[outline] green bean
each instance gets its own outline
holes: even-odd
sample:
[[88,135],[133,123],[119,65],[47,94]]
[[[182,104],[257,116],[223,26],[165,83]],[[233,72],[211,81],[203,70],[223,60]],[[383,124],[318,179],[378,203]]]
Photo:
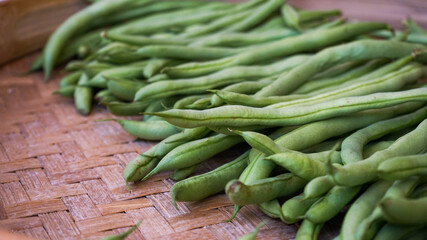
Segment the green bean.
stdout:
[[239,127],[260,125],[265,126],[273,126],[298,125],[321,120],[370,109],[375,109],[388,107],[411,101],[427,101],[427,88],[420,88],[418,89],[386,93],[376,93],[364,96],[351,97],[338,99],[324,102],[309,106],[303,106],[287,107],[278,109],[266,108],[256,108],[240,106],[224,106],[201,111],[191,110],[170,110],[163,112],[150,114],[162,117],[169,122],[180,127],[184,127],[188,128],[200,126],[219,127],[223,126],[232,127]]
[[[324,141],[327,139],[347,133],[381,120],[410,111],[420,107],[420,104],[416,103],[417,104],[407,104],[385,109],[362,113],[360,113],[349,116],[326,120],[311,123],[298,128],[290,132],[275,140],[276,143],[286,148],[293,150],[299,150],[304,149]],[[254,180],[268,177],[275,166],[271,161],[264,160],[264,155],[260,154],[256,159],[252,160],[247,168],[242,174],[239,180],[246,184],[250,184]],[[329,126],[335,126],[332,128]]]
[[303,153],[297,152],[283,152],[281,153],[275,154],[267,157],[266,160],[272,161],[279,166],[281,166],[298,176],[308,181],[313,179],[327,174],[323,163],[319,161],[315,160],[308,155]]
[[370,215],[375,208],[377,204],[381,199],[392,184],[392,181],[380,181],[373,184],[352,204],[350,208],[347,212],[342,225],[341,230],[342,234],[341,237],[343,240],[352,239],[356,239],[356,234],[357,228],[361,221]]
[[264,222],[261,222],[255,229],[254,231],[247,234],[238,238],[238,240],[254,240],[256,239],[256,235],[257,235],[259,231],[265,224]]
[[135,20],[118,27],[116,27],[111,30],[118,33],[139,34],[150,34],[176,26],[185,27],[197,23],[201,23],[210,21],[216,18],[224,16],[228,14],[233,13],[237,10],[241,11],[250,8],[254,4],[254,0],[244,4],[240,4],[230,8],[229,7],[224,10],[224,3],[215,3],[197,8],[187,9],[170,13],[158,14],[153,16]]
[[133,100],[134,97],[136,92],[141,88],[146,85],[146,83],[141,81],[136,81],[124,79],[116,78],[114,78],[104,77],[108,79],[107,84],[107,89],[115,96],[120,99],[124,100],[129,101]]
[[77,110],[81,115],[85,115],[85,116],[89,114],[91,110],[92,102],[93,92],[92,88],[85,86],[88,83],[89,79],[87,75],[86,74],[82,74],[74,91],[74,103]]
[[[357,228],[356,235],[356,239],[372,239],[377,232],[385,223],[382,212],[380,207],[377,206],[368,217],[367,217],[361,222]],[[382,199],[399,198],[404,197],[409,195],[420,181],[420,179],[416,177],[412,177],[397,181],[396,180],[393,184],[387,191]]]
[[[242,141],[241,136],[228,136],[220,134],[214,136],[192,141],[181,145],[177,147],[167,154],[152,171],[143,178],[144,181],[151,176],[161,171],[171,170],[176,169],[188,167],[202,162],[213,156],[218,153],[223,151]],[[206,148],[207,145],[210,148]]]
[[309,22],[315,20],[317,20],[329,17],[338,16],[342,13],[338,10],[315,11],[297,11],[291,6],[287,4],[286,4],[282,6],[281,11],[283,19],[286,25],[295,29],[301,30],[301,24],[305,22]]
[[281,207],[279,201],[276,199],[274,199],[269,201],[260,203],[258,205],[259,209],[263,212],[268,216],[272,218],[278,218],[276,219],[282,218],[281,215]]
[[249,204],[260,203],[272,200],[278,197],[284,196],[288,196],[295,193],[303,188],[307,182],[303,179],[291,173],[287,173],[272,177],[267,178],[263,179],[260,179],[249,184],[245,184],[238,180],[233,180],[227,183],[225,190],[228,197],[232,203],[241,206]]
[[80,71],[76,71],[64,77],[60,80],[59,86],[60,88],[63,87],[71,85],[76,85],[78,82],[80,78],[83,73]]
[[139,222],[132,227],[126,231],[120,234],[116,235],[115,235],[104,237],[100,240],[123,240],[128,237],[131,233],[137,229],[141,222],[141,219]]
[[248,9],[243,11],[221,17],[207,24],[191,28],[187,28],[186,31],[179,35],[179,37],[184,38],[191,38],[208,35],[210,33],[218,32],[219,31],[223,31],[224,28],[234,23],[242,20],[250,15],[253,11],[253,9]]
[[180,181],[186,178],[192,174],[201,164],[201,163],[185,168],[177,169],[176,168],[170,176],[170,180],[171,179],[175,181]]
[[238,177],[247,165],[247,160],[249,153],[248,151],[243,154],[234,160],[219,167],[209,172],[199,175],[191,177],[176,183],[172,187],[170,191],[173,203],[176,207],[176,201],[197,201],[220,192],[224,190],[224,188],[229,181]]
[[[316,54],[313,58],[296,68],[292,70],[287,74],[281,76],[272,84],[266,87],[256,94],[262,96],[283,95],[293,91],[307,81],[317,73],[334,65],[340,62],[360,60],[365,60],[381,58],[399,58],[409,56],[415,50],[422,49],[426,49],[426,47],[421,45],[391,41],[368,40],[362,40],[328,48]],[[425,60],[425,58],[420,58],[420,60]],[[286,86],[286,88],[280,87],[278,86]],[[341,28],[337,27],[330,30]]]
[[406,27],[408,27],[411,33],[422,34],[427,34],[427,31],[410,18],[408,18],[403,22]]
[[390,240],[409,239],[405,236],[409,236],[407,235],[410,234],[422,229],[425,229],[425,225],[412,225],[408,226],[391,224],[385,224],[379,231],[375,236],[374,240]]
[[300,226],[296,235],[295,240],[312,240],[317,239],[318,236],[323,224],[317,224],[305,219]]
[[151,102],[134,102],[130,103],[115,101],[111,102],[106,103],[106,104],[108,111],[114,115],[119,116],[135,116],[143,114],[143,113],[146,108],[150,103]]
[[107,88],[107,84],[108,80],[105,78],[121,78],[128,79],[141,78],[142,76],[142,71],[143,67],[141,66],[121,66],[102,71],[92,78],[90,80],[88,84],[93,87],[102,88]]
[[335,185],[332,179],[328,178],[330,177],[326,175],[324,176],[320,176],[309,181],[307,185],[305,186],[304,190],[304,194],[305,198],[309,199],[321,197],[322,196],[334,187]]
[[264,31],[262,34],[249,32],[247,33],[220,33],[212,35],[207,36],[196,40],[191,43],[190,46],[233,46],[235,47],[240,46],[244,46],[256,44],[269,42],[275,40],[297,35],[298,33],[292,30],[286,29],[280,29],[278,30],[274,30]]
[[152,82],[162,81],[166,80],[170,80],[169,77],[165,74],[158,74],[153,76],[148,79],[147,78],[147,82],[151,83]]
[[161,98],[167,96],[182,94],[198,93],[228,84],[242,81],[241,78],[253,78],[270,76],[294,67],[306,60],[310,56],[304,55],[297,55],[270,65],[262,66],[244,66],[229,68],[210,75],[188,79],[178,79],[153,83],[139,90],[135,97],[135,101],[141,101],[149,99]]
[[386,149],[391,146],[391,144],[395,141],[379,141],[381,142],[376,142],[368,144],[367,144],[363,150],[363,159],[368,158],[374,154],[375,152],[380,151]]
[[183,98],[175,102],[175,103],[173,107],[175,109],[187,109],[187,106],[195,102],[196,100],[205,98],[206,97],[211,95],[209,94],[203,94],[201,95],[191,95]]
[[305,215],[307,211],[319,198],[307,198],[303,195],[301,194],[296,196],[285,201],[281,207],[282,219],[285,223],[290,224],[298,222]]
[[[367,23],[361,23],[347,24],[330,29],[322,30],[293,37],[291,37],[276,41],[231,57],[213,61],[209,61],[201,63],[190,63],[171,68],[167,68],[163,71],[170,76],[175,77],[191,77],[198,76],[217,71],[228,67],[240,65],[247,65],[272,59],[279,57],[283,57],[297,53],[316,49],[337,43],[361,34],[379,29],[383,29],[387,27],[385,24],[379,23],[365,22]],[[406,56],[411,52],[407,52]]]
[[107,104],[107,103],[119,101],[119,99],[114,96],[108,89],[105,89],[100,91],[95,95],[94,99],[100,103],[103,104]]
[[76,85],[66,85],[68,86],[59,87],[61,88],[53,92],[53,94],[57,94],[62,96],[70,98],[74,98],[74,94],[75,90],[77,87]]
[[347,164],[363,160],[363,148],[366,143],[372,140],[380,138],[385,135],[398,130],[406,128],[413,125],[417,124],[423,120],[427,117],[427,107],[423,107],[415,112],[393,118],[375,123],[365,128],[361,129],[349,136],[343,141],[342,146],[341,157],[344,163]]
[[272,16],[271,18],[264,23],[259,26],[254,28],[252,31],[252,32],[257,33],[265,32],[266,31],[282,29],[287,28],[285,29],[292,30],[290,29],[285,27],[283,22],[281,18],[278,16]]
[[[354,186],[372,181],[378,178],[377,169],[380,164],[392,156],[395,157],[409,155],[418,153],[427,147],[427,120],[424,120],[418,125],[416,129],[398,139],[388,148],[382,151],[380,151],[374,154],[369,158],[362,161],[345,165],[342,167],[327,165],[327,169],[334,182],[339,185]],[[364,174],[360,175],[361,171]]]
[[165,45],[149,45],[139,49],[134,53],[138,56],[142,58],[166,58],[170,59],[193,60],[209,60],[222,58],[235,55],[247,50],[247,48],[235,48],[213,47],[189,47],[185,46]]
[[427,35],[425,34],[413,33],[401,32],[397,31],[395,34],[391,34],[387,32],[381,31],[377,31],[373,33],[374,36],[381,37],[387,39],[392,39],[396,37],[401,39],[403,38],[402,42],[403,41],[414,43],[423,44],[427,44]]
[[147,0],[131,1],[133,0],[121,0],[119,1],[101,1],[92,5],[91,5],[68,18],[51,36],[48,41],[44,50],[43,55],[44,62],[43,66],[45,73],[45,80],[49,79],[53,66],[57,61],[61,53],[62,48],[68,44],[70,39],[79,33],[88,30],[90,23],[92,20],[104,17],[112,13],[126,8],[130,8],[141,3],[147,2]]
[[164,67],[176,64],[180,62],[176,60],[164,59],[153,58],[153,59],[148,60],[147,64],[144,68],[143,73],[143,75],[147,78],[153,77],[155,75],[161,72],[161,71]]
[[413,58],[412,56],[405,56],[381,67],[373,71],[355,79],[346,82],[340,85],[336,86],[332,86],[316,90],[310,93],[310,95],[314,95],[321,94],[332,91],[334,91],[340,88],[344,88],[349,86],[371,80],[371,79],[378,78],[382,77],[395,71],[400,69],[414,59]]
[[254,107],[263,107],[278,103],[286,102],[296,100],[308,98],[310,97],[307,95],[292,95],[280,96],[262,97],[252,96],[239,93],[235,93],[221,90],[213,90],[209,91],[212,92],[218,96],[221,100],[225,102],[229,105],[240,105]]
[[361,66],[359,66],[344,73],[333,77],[315,80],[308,82],[295,90],[291,94],[306,94],[316,90],[318,90],[326,87],[335,86],[347,81],[361,76],[373,70],[378,68],[379,66],[383,65],[383,61],[379,60],[375,60],[373,61]]
[[353,199],[361,189],[361,186],[351,187],[345,187],[335,186],[325,196],[321,198],[312,205],[308,210],[305,215],[305,219],[307,219],[314,223],[320,224],[325,222],[331,219],[339,213],[339,211]]
[[390,180],[395,180],[405,178],[411,176],[427,176],[427,155],[425,152],[424,154],[412,155],[396,157],[393,157],[383,162],[378,166],[379,176],[380,178]]
[[109,121],[115,121],[120,124],[125,131],[132,135],[145,140],[162,140],[170,136],[180,132],[180,130],[174,126],[164,121],[139,121],[120,119],[105,119]]
[[197,100],[191,104],[187,105],[187,108],[190,109],[194,109],[201,110],[209,108],[209,107],[211,103],[211,95],[208,96]]
[[[244,81],[237,83],[229,85],[226,87],[221,90],[228,91],[238,93],[245,93],[250,94],[254,93],[267,85],[271,83],[275,80],[276,76],[273,76],[265,78],[255,81]],[[210,107],[217,107],[223,105],[224,102],[216,95],[214,94],[211,99],[211,103]]]
[[264,4],[258,7],[254,10],[252,14],[245,18],[241,21],[232,24],[227,28],[223,31],[229,32],[244,31],[249,29],[261,22],[269,16],[275,11],[279,9],[281,5],[286,1],[284,0],[269,0]]
[[123,176],[126,182],[138,181],[145,177],[150,171],[152,171],[160,160],[162,158],[169,152],[176,147],[180,145],[185,142],[190,141],[194,139],[198,139],[203,137],[210,132],[207,128],[202,127],[183,131],[167,138],[163,140],[142,154],[138,156],[129,162],[123,172]]
[[188,39],[174,38],[173,39],[167,38],[158,38],[142,36],[135,36],[135,35],[116,33],[107,31],[102,33],[102,37],[113,41],[117,41],[123,43],[137,46],[158,45],[186,45],[192,42],[193,41],[192,39]]

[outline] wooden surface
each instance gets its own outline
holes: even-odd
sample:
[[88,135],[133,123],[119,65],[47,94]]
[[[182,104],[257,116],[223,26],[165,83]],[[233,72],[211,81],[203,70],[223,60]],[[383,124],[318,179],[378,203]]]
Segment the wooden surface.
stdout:
[[[47,84],[43,84],[41,72],[22,77],[15,74],[29,67],[36,54],[7,64],[0,69],[0,227],[38,239],[95,239],[103,236],[122,232],[139,220],[143,220],[137,231],[132,234],[129,239],[234,239],[252,230],[260,222],[266,219],[267,223],[260,232],[257,239],[292,239],[295,235],[298,225],[287,225],[266,216],[254,205],[244,207],[235,219],[228,223],[223,222],[231,215],[232,207],[225,195],[221,194],[197,203],[179,203],[179,210],[174,209],[168,192],[173,183],[168,177],[170,172],[160,174],[145,182],[131,185],[131,192],[127,191],[121,175],[126,164],[139,153],[148,149],[155,142],[134,141],[133,137],[124,132],[119,125],[113,122],[94,122],[98,119],[112,117],[103,106],[97,106],[89,117],[83,117],[77,114],[71,100],[50,94],[57,89],[61,74],[59,70],[55,72],[53,80]],[[402,1],[368,1],[330,0],[320,1],[298,0],[293,3],[308,8],[324,8],[340,7],[350,19],[371,20],[386,20],[395,25],[408,14],[407,9],[412,9],[410,14],[427,26],[426,16],[417,13],[426,7],[427,1],[416,0]],[[204,164],[198,172],[206,171],[232,159],[239,150],[234,150],[221,154]],[[322,239],[331,239],[337,231],[341,218],[326,224]]]
[[44,44],[51,32],[63,21],[69,16],[86,5],[85,0],[1,0],[0,5],[0,66],[9,61],[41,48]]

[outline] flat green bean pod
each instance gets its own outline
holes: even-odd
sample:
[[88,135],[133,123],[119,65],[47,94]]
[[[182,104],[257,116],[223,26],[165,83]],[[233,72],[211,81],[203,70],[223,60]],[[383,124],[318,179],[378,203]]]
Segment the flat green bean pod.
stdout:
[[163,140],[156,145],[137,157],[130,161],[124,170],[123,175],[126,182],[140,181],[143,178],[150,172],[152,171],[160,160],[164,156],[173,149],[181,144],[192,140],[201,138],[210,132],[207,128],[201,127],[183,131],[167,138]]
[[339,185],[352,186],[357,186],[377,179],[378,175],[377,170],[379,165],[391,157],[395,157],[416,154],[420,152],[427,147],[427,120],[424,120],[418,125],[416,129],[403,136],[397,140],[388,148],[374,154],[369,158],[364,160],[339,167],[335,165],[327,164],[326,165],[329,175],[333,178],[334,182]]
[[150,114],[162,117],[167,121],[175,125],[186,128],[201,126],[208,126],[219,127],[223,126],[232,127],[255,126],[255,125],[272,126],[298,125],[320,120],[344,115],[365,110],[383,108],[411,101],[427,101],[427,88],[420,88],[411,90],[386,93],[376,93],[364,96],[351,97],[332,100],[309,106],[299,106],[276,109],[268,108],[256,108],[240,106],[225,106],[201,111],[191,110],[170,110],[163,112]]
[[249,152],[248,151],[243,154],[234,160],[219,167],[209,172],[199,175],[188,178],[177,183],[173,185],[170,191],[173,203],[176,207],[176,201],[197,201],[220,192],[224,190],[224,188],[229,181],[238,177],[247,165],[247,160]]
[[141,139],[150,140],[162,140],[170,136],[180,132],[180,130],[174,126],[166,122],[161,120],[157,121],[139,121],[120,119],[105,119],[110,120],[118,122],[123,128],[128,133]]
[[[404,57],[411,55],[413,51],[427,48],[426,46],[415,44],[392,41],[370,40],[362,40],[328,48],[319,52],[311,59],[288,73],[281,76],[272,84],[266,87],[256,94],[262,96],[266,96],[283,95],[291,92],[306,82],[317,73],[330,67],[338,63],[341,63],[346,61],[365,60],[384,58],[394,59]],[[426,61],[425,57],[420,57],[419,61]]]
[[238,180],[233,180],[228,183],[225,188],[226,193],[232,203],[241,206],[249,204],[260,203],[272,200],[278,197],[291,195],[302,189],[306,185],[307,181],[291,173],[286,173],[277,176],[258,180],[253,182],[250,184],[245,184]]
[[[298,53],[320,48],[338,43],[364,33],[387,28],[388,26],[382,23],[366,22],[364,23],[360,23],[346,24],[330,29],[321,30],[279,40],[247,51],[238,55],[218,60],[199,63],[191,63],[185,64],[175,67],[165,69],[164,72],[170,76],[175,77],[191,77],[203,75],[233,66],[242,65],[248,65],[280,57],[283,57]],[[409,52],[404,55],[411,54]]]
[[151,172],[145,176],[143,180],[144,180],[157,173],[161,171],[171,170],[189,167],[202,162],[208,159],[216,154],[225,150],[229,148],[242,141],[241,136],[230,136],[219,134],[214,136],[192,141],[181,145],[177,147],[167,154]]

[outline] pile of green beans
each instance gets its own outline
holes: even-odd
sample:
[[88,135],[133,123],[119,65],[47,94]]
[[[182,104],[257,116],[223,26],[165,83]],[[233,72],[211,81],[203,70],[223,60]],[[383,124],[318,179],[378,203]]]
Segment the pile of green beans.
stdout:
[[[405,21],[406,31],[392,31],[387,24],[379,22],[345,23],[337,9],[316,11],[294,8],[283,0],[251,0],[238,4],[224,2],[131,0],[96,1],[64,22],[49,39],[42,55],[33,64],[31,71],[43,68],[47,81],[54,67],[71,59],[64,68],[69,73],[62,78],[55,93],[73,99],[77,111],[84,116],[90,114],[94,99],[107,108],[114,116],[140,116],[140,120],[117,118],[103,119],[119,123],[126,132],[140,139],[160,142],[128,163],[123,173],[126,184],[147,179],[160,172],[169,171],[176,184],[171,188],[171,201],[176,208],[178,201],[198,201],[223,191],[235,207],[230,222],[246,204],[256,204],[265,214],[289,224],[301,223],[295,239],[317,239],[324,224],[342,212],[346,212],[338,239],[406,239],[424,236],[427,223],[427,84],[421,80],[427,76],[427,32],[410,19]],[[212,157],[233,147],[242,154],[235,159],[206,173],[194,175],[199,166]],[[254,239],[262,224],[252,233],[241,239]]]

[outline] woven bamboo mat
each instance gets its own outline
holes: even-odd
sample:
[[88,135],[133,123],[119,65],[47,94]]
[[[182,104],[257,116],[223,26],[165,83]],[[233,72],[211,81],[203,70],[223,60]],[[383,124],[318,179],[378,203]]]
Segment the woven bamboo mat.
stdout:
[[[122,176],[122,172],[127,163],[139,153],[151,147],[155,142],[134,141],[133,137],[123,131],[119,125],[113,122],[96,122],[95,120],[112,117],[103,106],[96,106],[90,116],[82,117],[75,111],[72,100],[51,94],[57,88],[61,73],[56,71],[53,81],[45,84],[41,72],[25,76],[16,75],[29,67],[36,54],[3,66],[0,70],[0,227],[38,239],[97,239],[101,237],[122,232],[140,220],[143,222],[128,239],[234,239],[254,229],[261,221],[266,220],[266,226],[259,232],[258,239],[289,239],[294,238],[298,225],[286,225],[265,215],[254,205],[244,207],[232,222],[224,222],[231,215],[232,206],[225,195],[221,194],[196,203],[178,203],[179,211],[173,207],[169,193],[170,188],[174,182],[167,178],[171,172],[159,174],[145,182],[130,185],[131,191],[127,191]],[[205,172],[233,159],[240,150],[234,149],[218,156],[201,166],[197,173]],[[331,239],[338,230],[341,218],[328,223],[322,233],[322,239]],[[409,8],[395,7],[399,1],[395,0],[389,6],[389,15],[401,19],[410,13]],[[426,15],[419,14],[420,5],[427,7],[424,0],[408,0],[423,25],[427,25]],[[354,8],[347,9],[351,16],[352,11],[365,19],[361,11]],[[333,5],[332,1],[323,1],[327,3],[323,8],[338,7]],[[380,14],[370,20],[387,20]],[[307,6],[318,1],[300,1]]]
[[[267,224],[260,233],[261,239],[285,239],[295,236],[296,226],[287,226],[266,216],[255,206],[248,206],[242,209],[236,219],[228,223],[223,222],[231,215],[232,205],[224,194],[218,195],[197,203],[178,203],[179,211],[174,208],[168,191],[174,182],[167,178],[171,172],[157,175],[145,182],[130,185],[131,191],[127,191],[121,174],[125,165],[139,153],[151,147],[155,142],[134,141],[134,137],[123,131],[119,125],[113,122],[98,122],[94,120],[112,117],[104,107],[96,106],[90,116],[82,117],[75,111],[72,100],[53,95],[52,92],[57,89],[60,73],[56,73],[54,80],[45,85],[41,72],[25,76],[16,76],[18,72],[30,65],[35,56],[31,56],[0,68],[0,227],[38,239],[94,239],[107,235],[120,233],[142,219],[142,223],[129,239],[234,239],[254,229],[261,221],[266,220]],[[221,154],[202,166],[198,173],[212,169],[234,158],[240,150],[236,150]]]

